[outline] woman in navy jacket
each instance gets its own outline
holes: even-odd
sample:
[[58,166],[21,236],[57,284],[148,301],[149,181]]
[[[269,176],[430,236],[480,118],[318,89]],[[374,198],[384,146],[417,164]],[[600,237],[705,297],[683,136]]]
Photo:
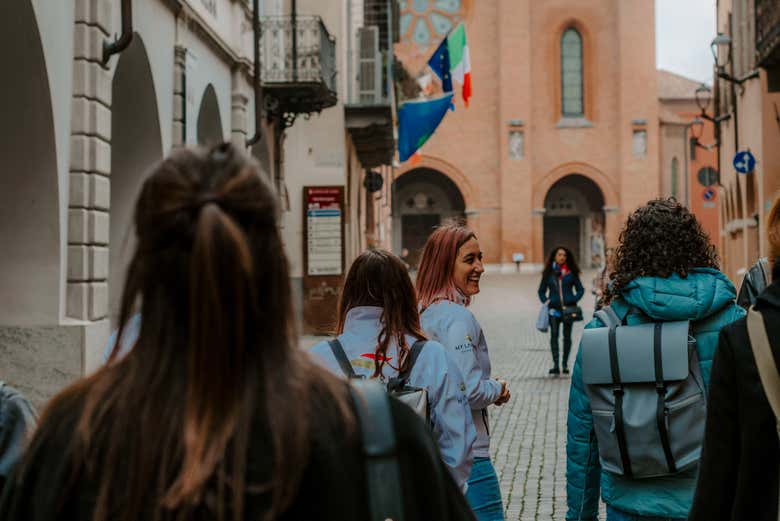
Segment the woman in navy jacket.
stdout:
[[558,340],[561,323],[563,324],[563,374],[569,374],[568,363],[572,343],[571,336],[573,323],[562,320],[563,306],[576,306],[584,294],[584,289],[579,277],[580,271],[573,254],[565,247],[559,246],[552,250],[545,265],[538,291],[539,300],[543,303],[548,303],[550,316],[551,351],[554,365],[548,374],[559,375],[561,370],[559,363],[559,344]]

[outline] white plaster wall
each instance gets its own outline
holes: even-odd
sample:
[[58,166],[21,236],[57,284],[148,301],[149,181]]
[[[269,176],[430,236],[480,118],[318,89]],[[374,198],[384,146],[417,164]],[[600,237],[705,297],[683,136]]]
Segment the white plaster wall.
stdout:
[[32,0],[40,34],[51,94],[57,159],[59,200],[60,254],[60,320],[64,319],[67,278],[67,241],[68,219],[69,178],[71,101],[74,39],[74,0],[62,0],[55,2],[47,0]]
[[230,66],[221,60],[199,37],[186,29],[181,35],[180,43],[186,47],[188,51],[186,62],[187,66],[186,88],[187,104],[187,124],[186,131],[188,144],[197,144],[197,123],[198,113],[204,92],[209,82],[213,85],[216,93],[219,107],[223,139],[228,139],[230,135],[231,95],[231,73]]
[[298,4],[298,14],[303,15],[320,15],[328,30],[336,39],[337,71],[339,71],[337,105],[325,110],[320,115],[313,115],[309,121],[299,118],[293,127],[287,130],[284,152],[284,175],[290,198],[290,210],[283,215],[283,236],[293,278],[301,278],[303,274],[303,229],[305,225],[303,217],[303,187],[311,185],[345,185],[347,164],[345,134],[343,73],[346,60],[345,40],[342,36],[345,25],[346,6],[344,2],[313,0],[300,0]]
[[[133,21],[134,31],[141,35],[147,51],[153,78],[161,130],[162,148],[165,155],[171,150],[172,143],[173,99],[175,28],[175,18],[170,10],[160,0],[133,0]],[[113,29],[118,35],[121,31],[121,15],[119,4],[115,2],[112,14],[112,21]],[[109,67],[114,74],[118,61],[117,57],[112,57]]]

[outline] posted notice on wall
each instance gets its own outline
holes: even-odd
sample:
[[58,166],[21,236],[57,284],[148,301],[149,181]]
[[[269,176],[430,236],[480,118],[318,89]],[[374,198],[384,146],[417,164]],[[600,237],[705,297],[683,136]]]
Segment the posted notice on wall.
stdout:
[[304,192],[307,226],[307,236],[306,241],[308,266],[307,271],[308,276],[331,275],[339,275],[343,274],[342,214],[342,187],[305,187]]

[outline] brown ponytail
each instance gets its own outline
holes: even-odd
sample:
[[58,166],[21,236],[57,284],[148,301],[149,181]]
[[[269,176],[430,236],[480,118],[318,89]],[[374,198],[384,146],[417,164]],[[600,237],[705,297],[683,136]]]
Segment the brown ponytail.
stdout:
[[[74,470],[72,480],[61,491],[62,498],[73,496],[83,475],[97,487],[93,521],[186,520],[205,509],[217,521],[243,520],[247,493],[269,494],[267,520],[280,516],[294,499],[309,456],[315,414],[312,397],[324,396],[337,409],[348,433],[353,421],[344,385],[315,366],[297,346],[286,259],[278,227],[276,197],[262,179],[254,162],[226,143],[207,150],[179,150],[162,162],[145,182],[134,213],[138,244],[130,263],[121,303],[119,340],[137,305],[142,315],[139,337],[131,352],[119,361],[114,354],[107,365],[90,377],[77,382],[53,399],[43,416],[33,447],[54,435],[68,410],[78,409],[76,432],[68,435],[66,453]],[[274,470],[264,483],[247,483],[247,455],[250,444],[260,444],[270,452]]]

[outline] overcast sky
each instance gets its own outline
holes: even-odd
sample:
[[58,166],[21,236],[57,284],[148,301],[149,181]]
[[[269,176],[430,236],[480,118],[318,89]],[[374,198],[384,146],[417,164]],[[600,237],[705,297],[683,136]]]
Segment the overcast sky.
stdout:
[[704,81],[712,85],[712,69],[713,61],[709,43],[715,37],[716,0],[656,0],[656,53],[657,67],[680,74],[698,81]]

